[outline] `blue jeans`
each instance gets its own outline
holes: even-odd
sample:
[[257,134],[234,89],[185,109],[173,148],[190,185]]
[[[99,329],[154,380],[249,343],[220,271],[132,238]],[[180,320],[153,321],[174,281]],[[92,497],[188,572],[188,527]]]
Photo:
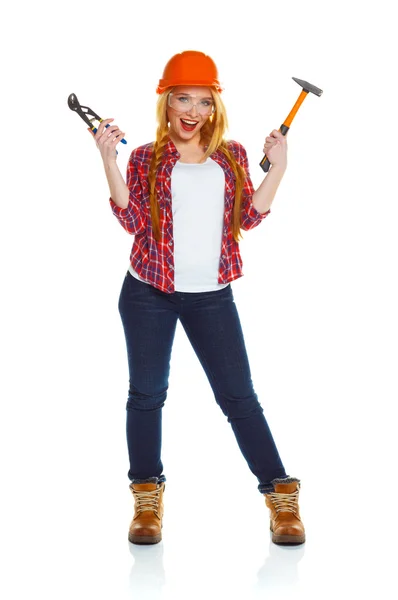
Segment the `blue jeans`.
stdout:
[[215,399],[231,426],[240,449],[251,471],[258,479],[260,492],[273,489],[270,483],[273,479],[287,477],[285,470],[252,383],[250,368],[240,321],[232,290],[231,284],[219,290],[195,293],[178,291],[168,294],[134,277],[127,270],[120,294],[118,307],[124,330],[127,349],[129,376],[129,387],[126,408],[126,432],[130,466],[127,478],[136,483],[151,478],[155,481],[166,481],[161,460],[162,411],[167,395],[172,347],[178,318],[181,323],[210,383]]

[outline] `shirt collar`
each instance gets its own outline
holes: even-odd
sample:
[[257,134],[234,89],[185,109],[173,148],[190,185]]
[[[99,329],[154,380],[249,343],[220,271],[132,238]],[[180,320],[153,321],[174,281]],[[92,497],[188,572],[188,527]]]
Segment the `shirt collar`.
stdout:
[[175,154],[179,156],[180,156],[178,151],[174,143],[169,136],[169,140],[165,146],[163,152],[166,156]]

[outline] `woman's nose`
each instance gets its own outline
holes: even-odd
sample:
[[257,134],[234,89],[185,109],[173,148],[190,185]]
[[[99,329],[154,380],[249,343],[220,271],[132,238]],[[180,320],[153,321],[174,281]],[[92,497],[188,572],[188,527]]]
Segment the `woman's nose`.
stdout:
[[197,110],[196,104],[193,104],[191,108],[190,109],[187,114],[192,114],[193,112],[196,116],[198,115],[198,111]]

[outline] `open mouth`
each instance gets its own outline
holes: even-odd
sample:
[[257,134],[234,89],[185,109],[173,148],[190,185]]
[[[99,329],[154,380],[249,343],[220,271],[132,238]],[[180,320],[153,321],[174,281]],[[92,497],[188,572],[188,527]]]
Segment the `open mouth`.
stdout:
[[199,123],[188,120],[182,119],[180,119],[182,126],[183,129],[187,131],[193,131],[197,125]]

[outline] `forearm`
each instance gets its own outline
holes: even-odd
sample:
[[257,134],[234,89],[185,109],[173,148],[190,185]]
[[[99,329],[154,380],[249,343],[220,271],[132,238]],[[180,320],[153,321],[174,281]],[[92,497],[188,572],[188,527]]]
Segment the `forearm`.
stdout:
[[271,165],[270,169],[259,187],[254,193],[252,199],[253,206],[262,214],[268,211],[270,208],[277,190],[287,167],[280,167],[276,165],[275,166]]
[[129,201],[129,192],[128,188],[120,171],[117,165],[116,160],[110,163],[104,164],[105,172],[107,179],[109,185],[110,195],[112,199],[118,207],[123,208],[127,208]]

